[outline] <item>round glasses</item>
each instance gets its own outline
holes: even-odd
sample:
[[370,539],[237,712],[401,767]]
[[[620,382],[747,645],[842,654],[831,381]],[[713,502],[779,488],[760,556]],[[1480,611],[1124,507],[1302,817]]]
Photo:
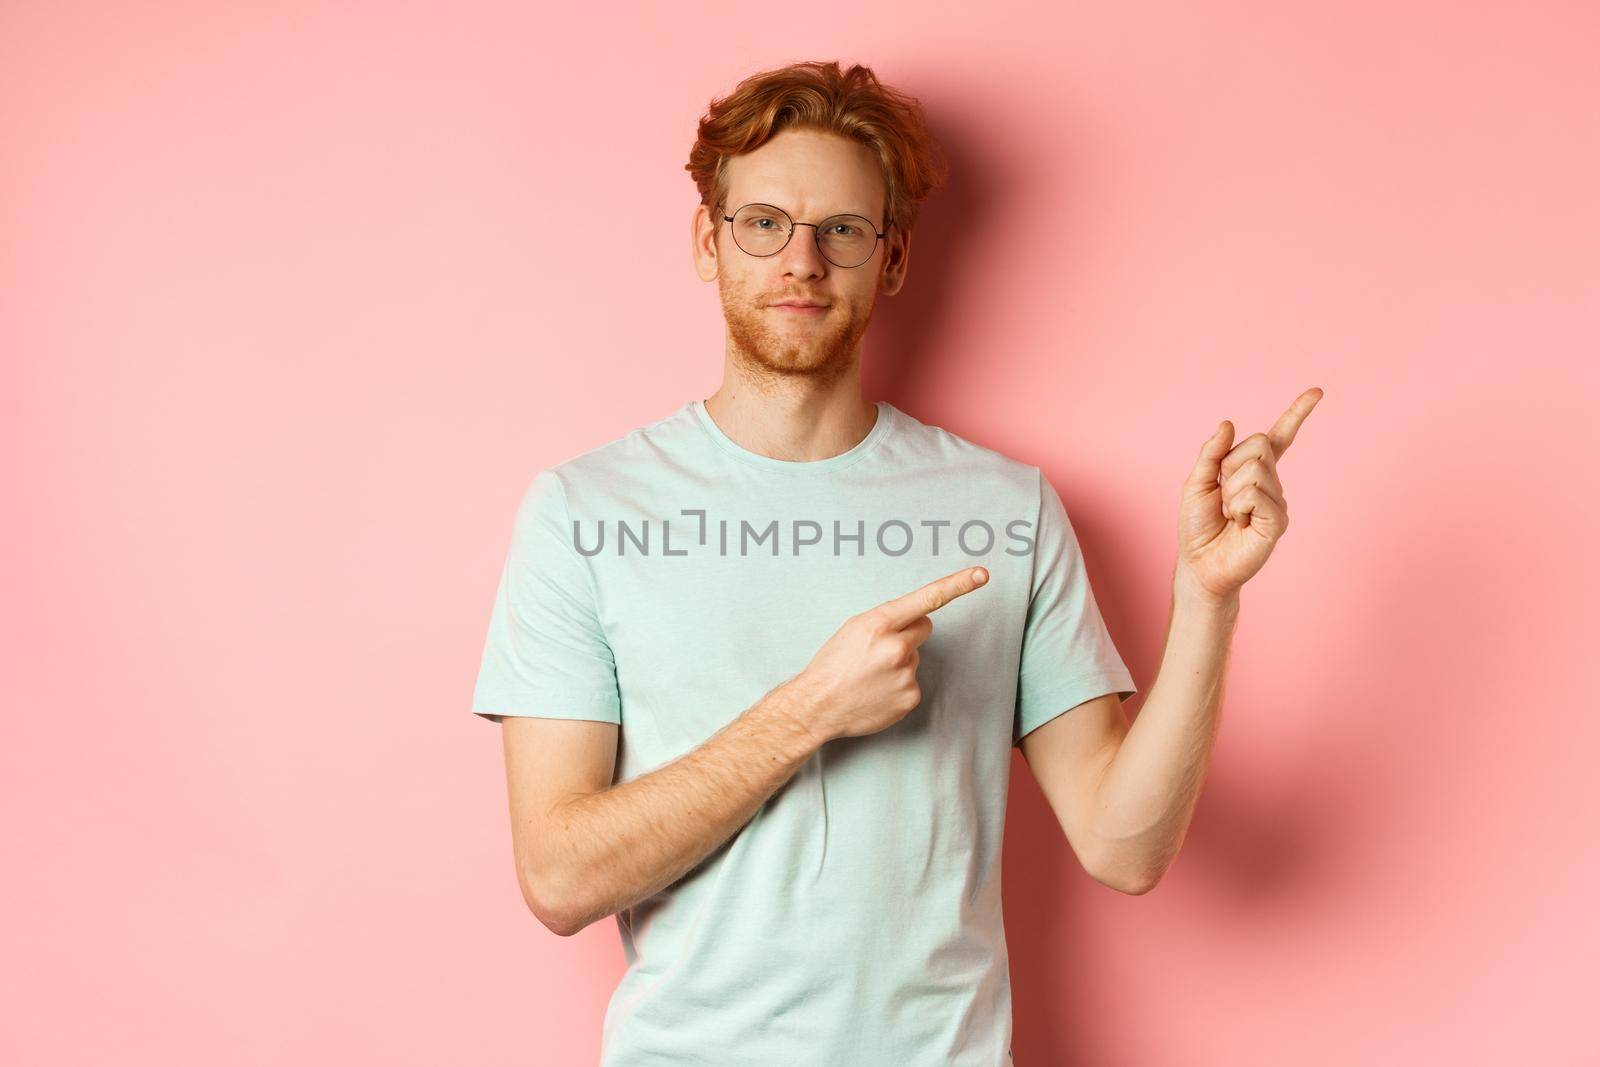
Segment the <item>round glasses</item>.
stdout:
[[820,255],[841,269],[859,266],[872,256],[878,241],[887,234],[876,231],[870,220],[855,214],[834,215],[817,224],[794,222],[786,212],[772,205],[753,203],[739,208],[734,215],[722,215],[723,219],[731,223],[731,233],[737,246],[749,255],[765,258],[784,250],[797,226],[812,226]]

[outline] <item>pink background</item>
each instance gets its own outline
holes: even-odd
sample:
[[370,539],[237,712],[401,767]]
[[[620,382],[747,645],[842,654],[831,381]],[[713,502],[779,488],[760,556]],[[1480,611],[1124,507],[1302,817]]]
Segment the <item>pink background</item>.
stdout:
[[514,508],[533,472],[708,395],[720,381],[722,328],[716,291],[691,273],[686,155],[700,111],[744,74],[797,59],[859,60],[924,101],[956,169],[915,238],[908,290],[883,305],[868,337],[867,394],[1045,469],[1067,500],[1110,629],[1146,695],[1164,638],[1179,483],[1219,418],[1260,431],[1306,386],[1327,392],[1281,465],[1293,526],[1244,598],[1213,769],[1183,854],[1153,894],[1124,898],[1082,873],[1018,755],[1004,873],[1020,1065],[1594,1062],[1593,964],[1597,951],[1594,419],[1600,351],[1600,13],[1586,3],[984,5],[823,4],[797,10],[716,5],[540,12],[510,5],[10,3],[0,15],[0,431],[5,463],[4,1017],[0,1056],[13,1063],[591,1064],[622,953],[610,918],[563,941],[523,909],[512,871],[499,733],[467,710]]

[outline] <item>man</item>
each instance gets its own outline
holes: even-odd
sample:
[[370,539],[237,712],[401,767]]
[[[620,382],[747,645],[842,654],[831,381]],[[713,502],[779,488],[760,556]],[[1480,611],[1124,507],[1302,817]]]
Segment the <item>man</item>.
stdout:
[[1011,1001],[1001,907],[1000,858],[1012,746],[1019,745],[1079,860],[1093,878],[1124,893],[1146,893],[1175,858],[1208,761],[1240,584],[1260,567],[1287,518],[1274,463],[1321,392],[1305,393],[1275,429],[1234,446],[1227,421],[1204,446],[1184,488],[1171,627],[1159,674],[1132,729],[1119,706],[1136,688],[1100,617],[1064,506],[1042,472],[860,395],[861,342],[876,299],[904,285],[915,209],[942,177],[917,107],[858,67],[805,63],[750,78],[704,118],[690,165],[702,195],[691,226],[697,273],[718,283],[727,329],[723,383],[714,395],[536,474],[518,512],[471,710],[503,726],[518,881],[530,910],[562,936],[615,914],[628,966],[604,1017],[602,1064],[995,1065],[1010,1063]]

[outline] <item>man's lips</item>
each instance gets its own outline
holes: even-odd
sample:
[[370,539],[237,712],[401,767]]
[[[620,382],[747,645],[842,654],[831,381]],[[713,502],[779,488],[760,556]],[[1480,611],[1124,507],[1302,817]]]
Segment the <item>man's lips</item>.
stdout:
[[826,310],[829,305],[798,303],[777,303],[768,306],[777,310],[790,313],[820,313]]

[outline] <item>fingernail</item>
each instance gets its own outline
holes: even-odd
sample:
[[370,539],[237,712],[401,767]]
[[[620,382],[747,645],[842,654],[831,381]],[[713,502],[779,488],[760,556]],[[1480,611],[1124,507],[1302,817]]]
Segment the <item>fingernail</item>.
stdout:
[[986,570],[982,568],[976,568],[973,573],[974,581],[979,584],[986,582],[988,576]]

